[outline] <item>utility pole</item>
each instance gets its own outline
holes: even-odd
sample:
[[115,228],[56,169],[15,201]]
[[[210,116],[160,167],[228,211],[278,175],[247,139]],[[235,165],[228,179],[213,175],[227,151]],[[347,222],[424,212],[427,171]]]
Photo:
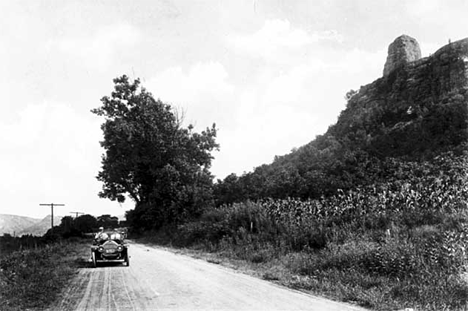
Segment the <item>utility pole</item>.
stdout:
[[81,215],[85,214],[82,212],[70,212],[71,214],[75,214],[75,218],[77,218],[79,214]]
[[51,208],[51,230],[53,230],[53,216],[54,218],[53,210],[54,206],[65,206],[65,204],[61,204],[52,203],[48,204],[38,204],[41,206],[50,206]]

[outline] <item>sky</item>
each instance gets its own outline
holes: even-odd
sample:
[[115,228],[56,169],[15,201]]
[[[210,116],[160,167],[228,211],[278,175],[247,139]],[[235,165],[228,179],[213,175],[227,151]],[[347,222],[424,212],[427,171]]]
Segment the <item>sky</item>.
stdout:
[[312,0],[308,1],[264,0],[201,1],[184,0],[122,1],[118,0],[16,1],[0,0],[0,92],[1,96],[0,131],[0,213],[42,218],[50,213],[50,209],[40,203],[60,203],[66,206],[55,207],[54,214],[66,216],[73,212],[82,212],[97,216],[103,214],[122,215],[134,206],[132,201],[119,204],[96,196],[102,186],[95,178],[101,167],[102,119],[89,111],[101,105],[100,99],[113,91],[113,78],[126,74],[132,79],[140,78],[143,86],[158,98],[184,113],[186,124],[193,124],[196,131],[201,131],[215,123],[218,130],[219,151],[213,153],[212,172],[219,180],[232,173],[240,175],[261,165],[271,163],[276,155],[283,155],[323,134],[345,107],[344,94],[351,89],[356,89],[381,77],[389,44],[399,35],[406,34],[418,39],[424,57],[449,42],[468,37],[468,2],[461,0],[418,0],[412,1],[390,0]]

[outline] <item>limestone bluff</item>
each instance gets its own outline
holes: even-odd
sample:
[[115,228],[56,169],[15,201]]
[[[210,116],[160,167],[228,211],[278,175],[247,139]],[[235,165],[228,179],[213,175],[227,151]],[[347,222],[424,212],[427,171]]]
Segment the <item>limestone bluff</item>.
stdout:
[[467,148],[468,91],[467,63],[468,55],[468,39],[455,42],[443,47],[429,57],[421,58],[418,41],[408,36],[400,36],[390,46],[383,76],[371,83],[361,87],[359,91],[346,93],[348,102],[335,124],[329,127],[327,131],[310,142],[282,156],[276,156],[273,162],[255,168],[253,172],[241,176],[231,175],[217,185],[218,204],[228,204],[245,200],[257,200],[265,197],[315,199],[334,196],[339,189],[344,191],[374,185],[390,185],[398,188],[401,181],[410,181],[414,175],[439,174],[439,165],[451,166],[447,170],[463,168],[461,153]]
[[390,44],[383,77],[367,85],[361,87],[357,93],[349,99],[347,107],[341,114],[336,125],[332,126],[325,135],[332,135],[340,140],[345,137],[347,142],[365,149],[372,154],[379,156],[423,156],[445,150],[449,150],[467,140],[468,66],[468,38],[445,45],[429,57],[421,58],[420,46],[415,39],[403,34]]
[[421,51],[418,43],[415,39],[411,37],[406,35],[402,35],[394,40],[394,42],[389,45],[388,50],[387,60],[384,67],[384,76],[389,74],[391,72],[396,68],[400,66],[410,62],[415,61],[421,58]]

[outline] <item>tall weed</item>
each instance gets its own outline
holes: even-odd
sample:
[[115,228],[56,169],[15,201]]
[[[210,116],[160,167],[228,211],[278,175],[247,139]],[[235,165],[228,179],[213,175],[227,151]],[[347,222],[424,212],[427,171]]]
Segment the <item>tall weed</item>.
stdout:
[[364,306],[383,309],[409,306],[431,310],[462,308],[467,303],[468,287],[462,276],[466,269],[466,254],[468,239],[468,167],[466,157],[446,153],[429,162],[416,163],[408,162],[395,163],[395,172],[386,181],[348,191],[339,191],[336,195],[315,200],[279,199],[265,199],[260,201],[239,203],[208,209],[199,220],[179,226],[176,240],[185,245],[197,245],[221,254],[255,263],[279,261],[297,277],[281,281],[292,286],[334,296],[344,300],[357,302]]

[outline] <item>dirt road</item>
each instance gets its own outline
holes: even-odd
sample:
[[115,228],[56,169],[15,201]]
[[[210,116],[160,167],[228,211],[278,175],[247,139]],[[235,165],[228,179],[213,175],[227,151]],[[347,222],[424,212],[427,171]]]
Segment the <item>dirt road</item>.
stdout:
[[72,283],[63,293],[63,298],[51,309],[56,310],[331,310],[363,310],[353,306],[339,303],[293,291],[207,262],[176,254],[156,248],[133,243],[130,247],[130,267],[119,265],[111,265],[95,268],[83,268]]

